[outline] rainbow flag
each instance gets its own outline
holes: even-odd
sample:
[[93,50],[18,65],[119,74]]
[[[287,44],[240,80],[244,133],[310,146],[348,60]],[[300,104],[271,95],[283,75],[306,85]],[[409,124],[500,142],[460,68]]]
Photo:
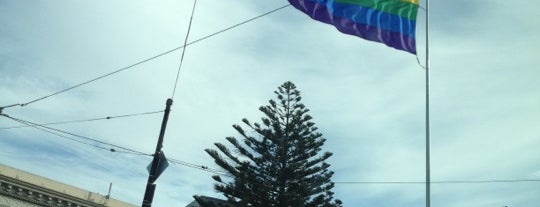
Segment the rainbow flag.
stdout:
[[334,25],[340,31],[344,33],[357,36],[367,40],[383,43],[396,49],[406,51],[416,55],[415,37],[416,19],[418,8],[418,0],[288,0],[293,6],[305,13],[315,20]]

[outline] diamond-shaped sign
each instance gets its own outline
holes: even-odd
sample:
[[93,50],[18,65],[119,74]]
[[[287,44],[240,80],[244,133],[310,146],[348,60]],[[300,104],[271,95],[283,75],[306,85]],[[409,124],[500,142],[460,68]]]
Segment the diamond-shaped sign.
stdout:
[[[159,154],[158,165],[156,175],[154,176],[154,180],[152,180],[152,183],[155,182],[155,181],[169,165],[169,164],[163,152],[162,152],[160,153]],[[152,164],[152,162],[147,166],[147,170],[150,172]]]

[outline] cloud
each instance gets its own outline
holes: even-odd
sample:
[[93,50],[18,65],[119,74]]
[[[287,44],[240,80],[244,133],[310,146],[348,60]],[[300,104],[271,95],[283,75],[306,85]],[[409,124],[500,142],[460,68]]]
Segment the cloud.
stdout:
[[[415,57],[382,45],[339,33],[333,27],[317,22],[290,7],[187,47],[163,148],[167,157],[216,168],[203,150],[236,134],[231,126],[245,117],[256,122],[261,115],[257,108],[275,95],[271,92],[282,82],[290,80],[298,86],[319,130],[328,140],[323,150],[335,153],[330,160],[336,181],[422,181],[424,177],[424,71],[417,66]],[[540,116],[537,78],[539,73],[534,66],[539,64],[535,51],[539,43],[537,3],[496,1],[431,2],[431,86],[432,166],[433,180],[535,179],[540,177],[538,163],[539,130],[536,124]],[[0,5],[0,106],[29,101],[123,67],[181,45],[186,31],[192,2],[165,1],[156,3],[119,1],[115,2],[8,2]],[[136,204],[140,203],[147,178],[146,169],[150,157],[115,153],[81,144],[28,128],[1,130],[2,163],[96,192],[105,193],[109,183],[113,181],[113,197]],[[166,98],[171,96],[180,56],[180,50],[109,77],[24,107],[15,107],[3,110],[11,116],[41,123],[163,110]],[[538,203],[536,182],[518,183],[464,184],[433,184],[433,204],[439,206],[533,206]],[[68,131],[153,154],[161,122],[161,114],[55,126]],[[199,1],[195,15],[190,40],[194,40],[285,4],[281,1],[254,2],[243,0],[233,3]],[[424,185],[338,184],[335,197],[343,200],[346,206],[423,206]],[[172,164],[159,179],[155,202],[157,206],[181,206],[191,202],[193,194],[217,196],[212,187],[211,173]],[[1,117],[0,127],[14,125],[11,121]],[[421,25],[419,21],[419,49],[423,47]]]

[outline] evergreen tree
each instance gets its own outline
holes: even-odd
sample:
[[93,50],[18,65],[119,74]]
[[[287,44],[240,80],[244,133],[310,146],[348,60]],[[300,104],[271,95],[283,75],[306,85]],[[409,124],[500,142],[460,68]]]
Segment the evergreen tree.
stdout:
[[309,110],[301,103],[300,93],[292,82],[284,82],[275,92],[278,101],[270,100],[268,105],[258,108],[265,115],[261,119],[262,123],[252,123],[246,119],[242,120],[251,133],[247,133],[240,125],[232,125],[241,137],[241,141],[234,137],[225,138],[235,148],[231,150],[221,143],[214,143],[218,150],[212,149],[205,150],[215,161],[222,168],[227,171],[231,178],[223,178],[217,175],[213,176],[216,191],[223,193],[230,203],[237,207],[341,207],[341,201],[333,198],[332,188],[334,184],[331,180],[333,172],[328,169],[330,165],[325,162],[333,153],[328,152],[320,153],[321,148],[326,140],[311,121],[312,117],[307,114]]

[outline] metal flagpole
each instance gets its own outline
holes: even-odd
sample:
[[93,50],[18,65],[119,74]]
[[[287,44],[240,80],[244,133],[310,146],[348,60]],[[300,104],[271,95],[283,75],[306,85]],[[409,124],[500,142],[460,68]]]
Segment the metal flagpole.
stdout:
[[431,146],[430,133],[430,100],[429,96],[430,94],[430,76],[429,65],[430,67],[429,58],[429,4],[429,0],[426,0],[425,8],[426,12],[425,24],[425,47],[426,45],[425,53],[426,51],[425,57],[426,69],[425,67],[426,75],[426,147],[426,189],[426,207],[431,207],[431,178],[430,167],[431,169],[430,160],[430,154],[431,154],[430,150]]

